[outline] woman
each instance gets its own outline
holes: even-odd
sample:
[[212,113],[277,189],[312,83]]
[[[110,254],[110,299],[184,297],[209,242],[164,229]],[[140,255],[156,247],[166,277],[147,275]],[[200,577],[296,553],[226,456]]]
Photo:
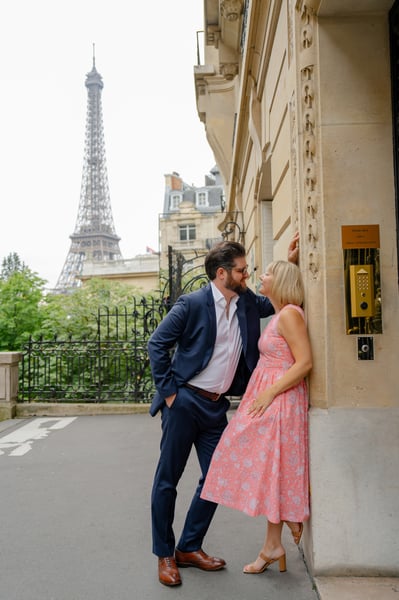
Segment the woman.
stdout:
[[240,510],[251,516],[265,515],[268,521],[265,540],[257,559],[244,567],[244,573],[255,574],[264,572],[271,563],[279,561],[280,572],[286,570],[285,550],[282,544],[281,534],[284,521],[290,529],[296,545],[300,540],[304,521],[309,518],[308,431],[308,394],[304,379],[312,368],[312,354],[302,306],[304,296],[302,279],[298,266],[286,261],[275,261],[270,264],[261,278],[260,293],[268,297],[276,312],[261,335],[259,342],[260,357],[238,409],[225,431],[214,453],[201,496],[204,499]]

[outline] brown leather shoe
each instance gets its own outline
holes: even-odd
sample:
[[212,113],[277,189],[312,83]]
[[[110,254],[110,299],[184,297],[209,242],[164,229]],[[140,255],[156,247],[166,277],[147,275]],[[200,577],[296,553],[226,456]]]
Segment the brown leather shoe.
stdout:
[[207,571],[216,571],[222,569],[227,564],[223,559],[209,556],[201,549],[197,551],[191,552],[182,552],[176,549],[175,554],[176,562],[179,567],[187,567],[191,566]]
[[158,568],[159,582],[167,586],[176,586],[181,585],[182,581],[181,580],[179,571],[176,565],[175,557],[171,556],[172,557],[158,557]]

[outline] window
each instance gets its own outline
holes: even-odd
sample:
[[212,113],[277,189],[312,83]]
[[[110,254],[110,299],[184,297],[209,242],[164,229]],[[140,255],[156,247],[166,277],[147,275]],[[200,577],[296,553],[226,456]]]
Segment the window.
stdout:
[[208,195],[207,191],[203,191],[199,192],[196,192],[196,206],[199,207],[207,207],[208,205]]
[[180,241],[188,241],[195,240],[196,238],[196,229],[194,224],[190,225],[180,225],[179,228],[179,235]]
[[180,202],[181,204],[182,199],[182,195],[180,194],[172,194],[170,198],[170,210],[173,210],[178,209]]

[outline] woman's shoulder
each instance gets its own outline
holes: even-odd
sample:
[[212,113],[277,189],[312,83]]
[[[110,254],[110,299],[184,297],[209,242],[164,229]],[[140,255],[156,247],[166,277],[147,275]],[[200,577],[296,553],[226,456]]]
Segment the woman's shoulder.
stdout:
[[284,310],[289,309],[293,309],[297,311],[302,314],[304,314],[303,308],[301,306],[294,304],[288,304],[284,306],[280,311],[281,312]]
[[280,309],[279,314],[278,312],[280,319],[282,314],[283,315],[287,315],[286,316],[282,318],[284,319],[290,316],[288,315],[293,315],[296,313],[300,315],[305,320],[305,316],[303,308],[301,306],[294,304],[288,304],[286,305]]

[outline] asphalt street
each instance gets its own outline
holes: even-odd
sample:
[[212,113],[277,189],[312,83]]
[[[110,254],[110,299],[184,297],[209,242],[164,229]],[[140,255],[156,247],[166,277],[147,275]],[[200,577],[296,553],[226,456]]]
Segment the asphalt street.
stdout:
[[[204,545],[204,550],[227,560],[227,568],[218,572],[204,572],[194,568],[181,569],[183,585],[177,588],[167,588],[159,583],[157,577],[157,561],[151,551],[150,500],[151,485],[159,450],[160,420],[145,414],[110,416],[81,416],[74,418],[39,418],[0,422],[0,600],[154,600],[175,598],[189,600],[317,600],[317,595],[307,571],[301,551],[294,544],[288,532],[283,535],[287,554],[287,573],[279,573],[277,562],[261,575],[246,575],[242,573],[243,564],[256,558],[264,537],[265,523],[262,518],[251,518],[231,509],[219,507]],[[199,476],[196,458],[193,454],[179,486],[175,523],[176,537],[180,532],[183,519]]]

